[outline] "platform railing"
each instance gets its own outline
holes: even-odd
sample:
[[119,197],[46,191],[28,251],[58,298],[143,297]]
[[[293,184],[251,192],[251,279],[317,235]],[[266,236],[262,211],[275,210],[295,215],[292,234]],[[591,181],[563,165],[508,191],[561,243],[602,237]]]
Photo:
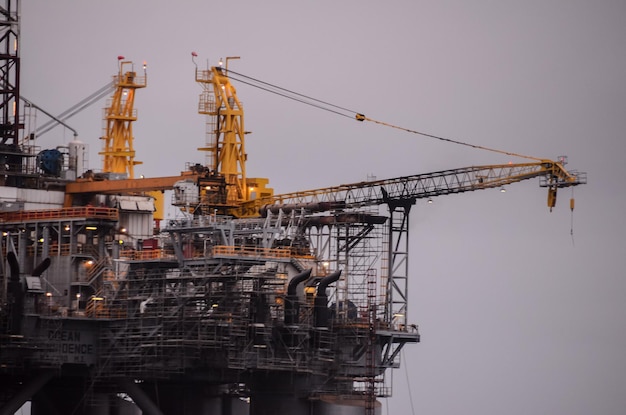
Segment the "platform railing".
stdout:
[[102,219],[109,220],[118,220],[119,216],[118,209],[113,208],[84,206],[86,207],[76,207],[56,209],[36,210],[25,211],[5,212],[0,213],[0,222],[18,222],[41,221],[46,220],[84,218]]

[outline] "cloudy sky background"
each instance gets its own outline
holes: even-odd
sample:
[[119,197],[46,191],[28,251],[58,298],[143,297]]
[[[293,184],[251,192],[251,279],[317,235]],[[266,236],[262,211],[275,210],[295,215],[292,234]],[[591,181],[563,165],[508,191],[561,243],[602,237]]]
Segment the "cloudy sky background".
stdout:
[[[411,213],[411,267],[409,319],[420,326],[423,343],[405,347],[403,367],[394,371],[394,397],[382,403],[386,414],[620,414],[626,409],[626,192],[626,79],[626,3],[620,0],[440,1],[240,1],[228,2],[121,0],[97,1],[35,0],[22,2],[22,95],[53,114],[61,113],[108,82],[117,72],[117,55],[133,60],[139,71],[144,60],[148,63],[148,87],[137,92],[138,121],[134,124],[136,159],[144,162],[134,172],[149,177],[177,175],[188,162],[204,163],[204,118],[196,113],[200,88],[195,82],[191,51],[197,52],[199,65],[216,64],[220,57],[241,56],[229,66],[237,72],[329,102],[389,123],[461,141],[544,158],[569,155],[569,168],[588,172],[589,183],[574,190],[573,236],[568,190],[560,191],[556,209],[551,214],[546,206],[546,192],[535,180],[512,185],[504,195],[496,190],[441,197],[431,205],[419,201]],[[525,161],[442,142],[369,123],[361,123],[235,83],[245,113],[249,177],[268,177],[277,194],[361,181],[373,175],[381,179],[475,165]],[[67,121],[89,147],[91,167],[99,170],[104,100]],[[52,148],[72,140],[72,132],[59,128],[39,138],[41,148]],[[40,113],[38,123],[48,120]]]

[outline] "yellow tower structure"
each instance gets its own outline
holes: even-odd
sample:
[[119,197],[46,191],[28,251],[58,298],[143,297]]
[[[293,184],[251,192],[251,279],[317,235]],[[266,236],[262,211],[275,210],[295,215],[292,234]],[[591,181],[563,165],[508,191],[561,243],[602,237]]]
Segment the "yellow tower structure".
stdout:
[[206,167],[210,170],[224,177],[226,185],[226,203],[233,206],[250,199],[247,187],[245,164],[246,159],[245,146],[244,114],[242,106],[228,77],[227,70],[220,65],[209,69],[196,71],[196,80],[203,88],[199,104],[199,113],[207,116],[206,145],[198,149],[207,152]]
[[106,130],[104,136],[100,138],[104,141],[104,148],[99,154],[103,156],[103,172],[121,174],[129,178],[134,178],[134,166],[142,163],[135,160],[135,152],[133,146],[133,133],[132,126],[137,117],[134,107],[135,90],[147,86],[146,64],[143,65],[144,75],[139,77],[134,70],[133,63],[129,61],[123,61],[124,57],[119,56],[119,73],[114,78],[115,91],[109,105],[105,110],[105,116]]
[[251,178],[246,176],[246,167],[245,136],[248,132],[244,128],[244,111],[242,105],[237,96],[236,90],[230,81],[228,71],[228,60],[239,57],[226,58],[226,68],[221,64],[202,71],[196,68],[196,80],[201,86],[203,91],[200,97],[198,112],[207,116],[206,135],[206,145],[198,149],[207,152],[206,167],[212,177],[224,181],[223,199],[215,197],[215,192],[222,193],[214,184],[209,182],[200,189],[201,204],[220,212],[237,216],[245,216],[249,214],[241,210],[242,203],[265,198],[272,196],[274,191],[266,186],[270,181],[266,178]]

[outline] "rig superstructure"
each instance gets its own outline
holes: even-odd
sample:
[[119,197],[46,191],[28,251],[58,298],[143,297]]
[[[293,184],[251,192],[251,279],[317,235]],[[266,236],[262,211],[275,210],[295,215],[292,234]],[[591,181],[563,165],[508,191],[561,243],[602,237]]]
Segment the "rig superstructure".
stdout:
[[[76,139],[67,147],[37,152],[26,138],[21,115],[6,108],[23,108],[19,95],[19,55],[7,45],[17,36],[15,2],[5,3],[2,65],[5,89],[3,93],[0,155],[5,160],[0,191],[0,264],[0,414],[13,414],[25,401],[32,401],[32,414],[237,414],[380,414],[378,398],[392,395],[388,370],[399,366],[402,347],[421,340],[416,325],[407,320],[409,269],[409,214],[417,199],[491,188],[538,177],[549,192],[548,205],[554,206],[557,189],[585,183],[586,175],[564,170],[564,160],[473,167],[275,195],[267,179],[246,177],[243,108],[224,66],[196,70],[195,79],[203,87],[198,112],[207,116],[206,165],[193,165],[178,176],[135,179],[132,125],[136,118],[132,100],[135,90],[146,85],[146,77],[137,77],[131,64],[123,63],[113,82],[117,87],[107,114],[103,172],[96,174],[82,166],[84,145]],[[175,205],[187,215],[156,226],[154,191],[173,189]]]

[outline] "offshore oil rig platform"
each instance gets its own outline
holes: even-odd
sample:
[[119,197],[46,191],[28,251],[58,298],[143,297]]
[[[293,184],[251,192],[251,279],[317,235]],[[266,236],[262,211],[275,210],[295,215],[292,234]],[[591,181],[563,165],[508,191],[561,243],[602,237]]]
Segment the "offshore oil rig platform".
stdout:
[[[31,111],[42,110],[19,95],[18,2],[5,0],[1,11],[0,178],[0,414],[12,414],[30,400],[32,414],[293,414],[381,414],[378,398],[391,396],[390,369],[398,367],[401,348],[421,339],[416,325],[407,321],[409,268],[409,212],[416,201],[443,195],[493,188],[536,177],[548,190],[548,205],[554,206],[557,189],[586,183],[586,175],[564,170],[564,160],[473,167],[275,195],[267,179],[248,177],[245,170],[244,111],[225,65],[196,69],[195,78],[202,88],[198,112],[206,117],[206,165],[192,164],[177,176],[135,179],[132,126],[135,121],[134,98],[136,90],[147,86],[147,75],[122,58],[111,85],[102,140],[103,171],[95,172],[84,165],[86,145],[77,140],[50,150],[36,147],[36,128],[27,122]],[[172,204],[182,211],[181,219],[163,220],[164,190],[173,190]]]

